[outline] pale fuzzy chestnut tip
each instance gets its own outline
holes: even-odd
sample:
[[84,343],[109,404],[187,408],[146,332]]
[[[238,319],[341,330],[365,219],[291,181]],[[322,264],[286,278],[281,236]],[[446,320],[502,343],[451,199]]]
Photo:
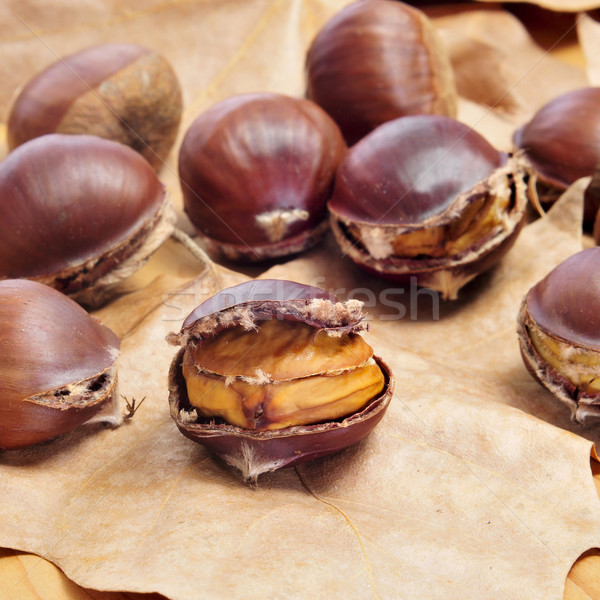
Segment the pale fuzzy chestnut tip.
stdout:
[[113,332],[93,318],[76,303],[54,289],[39,283],[26,280],[5,280],[0,282],[0,450],[10,450],[22,448],[51,440],[74,429],[87,422],[105,422],[115,425],[120,424],[119,404],[116,395],[119,340]]

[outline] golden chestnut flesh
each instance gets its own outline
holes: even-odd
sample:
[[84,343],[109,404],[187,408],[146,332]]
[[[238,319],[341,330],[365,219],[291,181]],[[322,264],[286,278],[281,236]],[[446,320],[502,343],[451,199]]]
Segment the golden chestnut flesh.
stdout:
[[171,233],[173,226],[173,214],[163,186],[150,166],[138,153],[121,144],[93,136],[50,134],[32,140],[15,149],[0,165],[0,279],[28,278],[51,286],[89,306],[99,304],[117,283],[132,274]]
[[153,168],[158,169],[167,158],[176,137],[182,113],[182,98],[179,82],[169,63],[157,53],[140,45],[112,43],[93,46],[59,60],[36,75],[22,88],[11,108],[7,125],[8,146],[12,149],[31,139],[50,133],[81,134],[95,135],[127,145],[140,152]]
[[479,274],[495,265],[511,246],[523,224],[530,191],[530,180],[526,165],[516,156],[508,156],[496,150],[481,135],[452,118],[430,115],[398,118],[380,126],[352,147],[338,170],[335,188],[329,206],[333,231],[343,253],[365,270],[385,278],[407,283],[413,278],[422,286],[436,290],[445,299],[455,299],[463,286]]
[[197,118],[186,133],[179,153],[179,169],[185,212],[212,253],[236,261],[257,261],[297,253],[317,243],[327,229],[326,203],[330,196],[337,167],[345,153],[346,147],[338,127],[324,111],[312,102],[276,94],[238,95],[218,103]]
[[[514,144],[527,158],[536,171],[538,194],[542,204],[550,205],[573,183],[578,179],[592,175],[600,166],[600,87],[588,87],[565,93],[555,98],[539,109],[529,122],[520,127],[514,134]],[[593,225],[600,202],[600,191],[590,192],[585,198],[584,221],[586,225]]]
[[[114,405],[116,378],[116,361],[119,351],[119,340],[113,332],[93,318],[80,306],[59,292],[40,283],[21,279],[0,281],[0,449],[16,449],[49,440],[72,430]],[[107,413],[103,419],[114,424],[120,423],[120,415]]]
[[406,115],[423,114],[438,114],[452,117],[456,116],[457,93],[448,55],[428,17],[421,11],[402,2],[387,0],[363,0],[348,5],[336,14],[315,37],[308,51],[306,60],[307,82],[307,97],[319,104],[338,124],[348,144],[353,144],[380,124]]
[[570,408],[574,420],[581,423],[600,417],[600,276],[600,248],[595,247],[581,251],[565,260],[529,291],[523,300],[518,318],[520,348],[525,365],[535,378],[555,396]]
[[325,455],[351,445],[369,433],[383,415],[392,393],[393,381],[390,371],[358,333],[364,326],[359,302],[340,303],[328,293],[313,287],[280,280],[258,280],[223,290],[189,316],[180,333],[170,335],[170,342],[183,346],[172,362],[170,376],[170,412],[183,434],[203,444],[241,471],[246,479],[255,479],[260,473]]

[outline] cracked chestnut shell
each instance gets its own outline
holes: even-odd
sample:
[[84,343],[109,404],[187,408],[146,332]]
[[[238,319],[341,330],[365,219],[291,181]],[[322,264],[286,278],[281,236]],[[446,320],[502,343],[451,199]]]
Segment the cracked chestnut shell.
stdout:
[[15,149],[0,165],[0,279],[27,278],[49,285],[87,305],[98,305],[117,283],[134,272],[172,232],[174,217],[163,186],[146,160],[130,148],[118,143],[93,136],[50,134],[32,140]]
[[526,164],[517,156],[508,156],[492,147],[482,136],[462,123],[447,117],[431,115],[421,115],[400,118],[383,124],[351,148],[338,170],[334,192],[329,204],[333,231],[343,253],[367,271],[391,280],[408,283],[415,277],[418,285],[439,291],[444,299],[455,299],[462,286],[498,262],[514,242],[523,224],[530,190]]
[[33,138],[52,133],[84,134],[95,135],[125,144],[140,152],[155,170],[162,166],[175,141],[182,113],[182,98],[179,82],[169,63],[157,53],[140,45],[115,43],[93,46],[57,61],[32,78],[21,90],[11,108],[7,125],[7,135],[10,150]]
[[337,125],[320,107],[310,101],[277,94],[241,94],[218,103],[197,118],[187,132],[180,149],[179,168],[185,211],[211,252],[236,261],[256,261],[293,254],[306,249],[319,241],[327,229],[326,203],[330,196],[337,167],[345,153],[346,147]]
[[326,110],[339,125],[348,144],[353,144],[381,123],[403,116],[418,114],[437,114],[456,117],[457,94],[453,74],[447,52],[428,17],[420,10],[398,1],[384,0],[361,0],[341,9],[321,30],[314,39],[308,51],[306,61],[307,83],[307,96]]
[[531,288],[524,298],[518,316],[518,333],[521,352],[526,367],[538,382],[569,407],[574,420],[581,423],[600,418],[600,248],[595,247],[574,254],[556,267],[543,279]]
[[[26,280],[0,280],[0,449],[16,449],[46,441],[70,431],[96,416],[113,401],[116,383],[116,361],[119,351],[119,340],[113,332],[93,318],[79,305],[54,289],[39,283]],[[116,417],[111,420],[115,423],[120,420]]]
[[[529,122],[516,130],[513,137],[515,146],[523,152],[536,171],[538,195],[542,204],[551,205],[573,183],[580,178],[593,175],[600,166],[600,87],[590,87],[576,90],[558,96],[539,109]],[[596,189],[594,193],[586,193],[584,212],[584,224],[592,225],[600,204],[600,193]]]
[[285,280],[255,280],[223,290],[196,308],[184,321],[181,331],[168,337],[170,343],[181,346],[171,364],[169,379],[171,415],[183,435],[201,444],[241,471],[245,480],[256,480],[259,474],[327,455],[352,445],[368,435],[382,418],[393,393],[392,372],[357,333],[365,328],[360,302],[352,300],[343,304],[325,290]]

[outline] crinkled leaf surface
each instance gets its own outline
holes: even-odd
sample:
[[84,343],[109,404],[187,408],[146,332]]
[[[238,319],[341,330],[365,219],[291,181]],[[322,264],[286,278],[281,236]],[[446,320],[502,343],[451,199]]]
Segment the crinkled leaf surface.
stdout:
[[[457,302],[437,305],[436,298],[415,290],[402,290],[362,274],[341,255],[331,239],[307,255],[269,270],[264,276],[292,278],[332,289],[343,299],[359,297],[370,313],[369,343],[391,364],[397,379],[396,394],[383,421],[367,440],[334,456],[260,477],[258,487],[247,487],[235,472],[179,433],[168,415],[166,377],[174,349],[163,340],[201,300],[245,277],[215,266],[192,280],[193,265],[181,266],[180,254],[167,247],[130,285],[139,288],[96,313],[124,339],[119,367],[121,393],[129,399],[147,398],[132,420],[115,430],[93,425],[41,446],[0,455],[0,545],[36,553],[59,565],[71,579],[90,589],[159,592],[172,599],[221,598],[381,598],[561,599],[566,575],[577,556],[600,543],[600,504],[590,475],[589,456],[596,432],[572,428],[566,411],[532,380],[521,363],[515,333],[515,316],[523,293],[556,264],[581,247],[579,228],[583,182],[579,182],[546,217],[528,226],[500,266],[467,287]],[[263,89],[302,94],[304,49],[322,22],[347,2],[340,0],[244,0],[163,3],[140,0],[116,7],[106,2],[51,3],[9,2],[2,7],[3,107],[21,82],[57,57],[95,42],[124,39],[157,47],[172,62],[182,82],[186,107],[182,133],[201,109],[230,94]],[[568,69],[553,79],[555,64],[531,46],[528,55],[547,76],[535,75],[546,87],[523,85],[511,97],[510,110],[501,110],[463,79],[461,117],[502,146],[509,144],[511,129],[553,92],[583,81],[582,73]],[[523,39],[511,50],[518,26],[501,12],[485,10],[465,28],[464,16],[439,22],[455,55],[469,64],[474,55],[464,45],[485,50],[490,72],[503,65],[506,89],[518,82]],[[174,156],[160,174],[180,207]],[[162,275],[146,285],[144,276]]]

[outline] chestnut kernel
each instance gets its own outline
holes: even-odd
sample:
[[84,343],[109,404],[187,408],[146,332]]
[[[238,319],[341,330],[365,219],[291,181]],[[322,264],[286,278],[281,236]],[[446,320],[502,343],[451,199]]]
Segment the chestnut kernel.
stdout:
[[[40,283],[26,280],[2,280],[0,287],[0,449],[17,449],[49,440],[72,430],[96,416],[114,400],[116,381],[116,361],[119,351],[119,340],[111,330],[101,324],[76,303],[61,293]],[[117,424],[121,421],[119,416],[106,417],[108,421]]]
[[131,275],[173,231],[174,214],[163,186],[150,166],[142,156],[127,146],[94,136],[51,134],[30,140],[16,149],[0,164],[0,279],[27,278],[52,286],[80,302],[91,306],[99,304],[121,280]]
[[337,166],[345,153],[346,147],[338,127],[324,111],[312,102],[276,94],[263,93],[236,96],[218,103],[197,118],[187,132],[180,149],[179,168],[185,211],[211,252],[234,261],[258,261],[297,253],[317,243],[328,229],[326,203],[330,195]]
[[[523,152],[536,171],[538,196],[542,204],[551,205],[573,183],[580,178],[593,175],[596,169],[600,167],[600,87],[588,87],[568,92],[555,98],[539,109],[529,122],[517,129],[513,136],[515,146]],[[588,226],[593,224],[600,202],[597,189],[595,193],[586,194],[583,222]]]
[[285,280],[256,280],[223,290],[196,308],[184,321],[181,332],[168,335],[169,342],[182,347],[172,361],[169,375],[171,415],[184,435],[201,444],[241,471],[245,480],[256,480],[260,474],[330,454],[353,444],[366,436],[382,418],[393,394],[393,377],[389,369],[358,333],[365,328],[360,302],[353,299],[343,304],[325,290]]
[[400,118],[381,125],[351,148],[338,170],[334,192],[329,203],[333,231],[343,253],[368,272],[396,281],[407,283],[414,277],[419,285],[440,292],[444,299],[456,299],[459,289],[479,274],[495,265],[511,246],[523,225],[529,192],[526,164],[517,156],[508,156],[492,147],[482,136],[462,123],[447,117],[431,115],[420,115]]
[[315,37],[308,51],[306,60],[307,82],[307,96],[325,109],[339,125],[348,143],[353,144],[381,123],[406,115],[423,114],[437,114],[456,117],[457,94],[449,57],[430,20],[423,12],[402,2],[387,0],[363,0],[348,5],[336,14]]
[[561,263],[543,279],[531,288],[524,298],[518,316],[518,335],[522,357],[527,368],[537,381],[571,409],[573,419],[580,423],[600,417],[600,276],[600,248],[596,247],[578,252]]
[[7,127],[9,148],[13,149],[31,139],[50,133],[89,134],[113,140],[130,146],[141,153],[154,169],[158,169],[165,161],[175,141],[182,113],[182,98],[179,82],[169,63],[157,53],[142,46],[131,44],[100,44],[86,49],[57,61],[31,79],[20,91],[10,111]]

